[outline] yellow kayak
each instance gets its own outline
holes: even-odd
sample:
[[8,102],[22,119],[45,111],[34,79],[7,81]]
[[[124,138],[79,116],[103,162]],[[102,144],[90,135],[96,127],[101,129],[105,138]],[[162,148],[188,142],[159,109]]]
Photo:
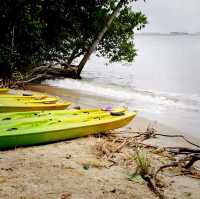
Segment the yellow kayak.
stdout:
[[0,94],[5,93],[7,93],[9,90],[10,89],[4,88],[0,88]]
[[12,94],[0,94],[0,99],[3,98],[9,98],[24,99],[43,99],[49,97],[48,95],[41,95],[43,94],[39,95],[26,95]]
[[0,113],[0,149],[12,148],[20,146],[25,146],[48,143],[58,141],[79,137],[115,129],[120,128],[126,125],[136,116],[136,112],[130,112],[125,109],[121,108],[109,110],[95,109],[73,110],[42,111],[6,113]]
[[[61,110],[67,108],[70,104],[69,102],[65,102],[61,101],[59,97],[51,97],[45,94],[35,92],[16,90],[10,90],[10,92],[5,94],[5,93],[0,94],[0,112],[7,112],[26,111],[30,111],[49,110]],[[3,93],[3,88],[1,88],[1,89]],[[4,89],[5,91],[7,90],[8,92],[8,89]]]
[[59,97],[51,96],[49,96],[45,94],[33,92],[28,91],[14,90],[10,90],[10,92],[6,94],[1,94],[0,97],[0,104],[4,104],[5,100],[7,102],[16,104],[16,102],[37,103],[53,103],[59,101],[60,99]]
[[36,97],[24,96],[6,97],[1,97],[0,95],[0,104],[5,101],[11,103],[22,102],[37,103],[52,103],[56,102],[60,100],[60,98],[56,97],[48,97],[40,98]]
[[48,110],[60,110],[65,109],[72,103],[66,102],[52,102],[46,101],[44,100],[40,102],[38,100],[37,104],[35,101],[26,101],[8,100],[0,100],[0,112],[16,112],[31,111]]

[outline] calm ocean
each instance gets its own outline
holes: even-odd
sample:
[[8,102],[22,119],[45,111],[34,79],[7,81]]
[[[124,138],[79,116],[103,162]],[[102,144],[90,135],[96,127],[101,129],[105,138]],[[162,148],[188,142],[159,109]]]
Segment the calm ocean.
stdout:
[[77,80],[66,79],[62,80],[49,80],[45,82],[48,84],[61,87],[89,92],[94,94],[111,98],[118,104],[127,106],[135,110],[139,110],[140,115],[152,120],[156,120],[162,123],[176,128],[197,137],[200,137],[200,51],[200,36],[194,35],[136,35],[135,42],[138,53],[134,63],[130,64],[124,64],[118,63],[110,64],[103,58],[92,57],[82,73],[83,80]]

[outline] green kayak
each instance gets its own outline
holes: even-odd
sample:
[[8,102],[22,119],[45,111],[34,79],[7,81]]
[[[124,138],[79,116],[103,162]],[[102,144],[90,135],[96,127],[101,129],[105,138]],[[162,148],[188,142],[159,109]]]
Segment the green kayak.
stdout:
[[129,112],[122,108],[117,108],[110,111],[99,109],[68,110],[43,111],[23,112],[4,113],[0,113],[0,149],[14,148],[15,147],[33,145],[47,143],[79,137],[106,131],[122,127],[129,123],[136,115],[136,112]]

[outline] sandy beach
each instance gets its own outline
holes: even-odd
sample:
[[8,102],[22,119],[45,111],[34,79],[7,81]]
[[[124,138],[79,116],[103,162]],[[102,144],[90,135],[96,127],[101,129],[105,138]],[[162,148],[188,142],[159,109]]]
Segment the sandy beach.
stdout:
[[[1,185],[0,192],[0,198],[5,199],[9,199],[13,198],[20,199],[63,199],[67,198],[78,199],[86,199],[90,198],[101,199],[108,199],[112,198],[121,199],[159,198],[148,186],[146,182],[137,183],[129,177],[136,171],[137,166],[134,160],[135,146],[135,141],[132,136],[138,133],[146,132],[147,128],[153,128],[158,133],[173,135],[181,133],[174,129],[161,125],[156,122],[147,120],[138,116],[130,125],[121,129],[112,132],[113,136],[108,135],[100,135],[64,141],[46,145],[18,148],[14,150],[0,151],[0,171],[1,169],[0,180]],[[200,196],[200,180],[197,176],[187,175],[183,175],[179,168],[174,169],[167,169],[161,172],[158,177],[160,185],[159,189],[162,194],[163,198],[198,199]],[[155,169],[162,165],[170,163],[173,157],[168,157],[159,150],[165,147],[183,147],[196,148],[180,138],[157,136],[152,138],[142,140],[143,145],[146,146],[144,149],[151,159],[151,169]],[[72,106],[90,107],[105,106],[108,104],[113,104],[111,100],[90,95],[89,93],[78,93],[73,91],[41,85],[29,85],[27,89],[58,96],[67,101],[73,102]],[[187,138],[196,144],[200,144],[200,140],[193,138]],[[200,168],[197,161],[196,167]],[[132,138],[133,142],[129,142]]]

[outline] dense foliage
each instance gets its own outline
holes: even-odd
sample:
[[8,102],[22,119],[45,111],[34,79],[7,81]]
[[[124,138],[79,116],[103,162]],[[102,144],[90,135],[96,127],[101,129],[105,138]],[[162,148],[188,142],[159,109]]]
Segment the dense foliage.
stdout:
[[[53,59],[58,60],[64,60],[70,63],[76,58],[84,55],[98,33],[105,24],[107,18],[112,12],[118,0],[37,0],[33,1],[27,0],[1,0],[0,13],[0,24],[1,28],[0,35],[0,70],[1,74],[8,73],[15,69],[22,71],[28,70],[30,66],[37,66],[45,62]],[[107,57],[111,61],[126,61],[131,62],[136,54],[134,47],[133,38],[135,29],[141,29],[147,22],[146,18],[141,12],[135,12],[129,7],[129,3],[123,6],[119,15],[114,20],[109,30],[104,36],[102,40],[97,47],[96,53],[101,56]]]

